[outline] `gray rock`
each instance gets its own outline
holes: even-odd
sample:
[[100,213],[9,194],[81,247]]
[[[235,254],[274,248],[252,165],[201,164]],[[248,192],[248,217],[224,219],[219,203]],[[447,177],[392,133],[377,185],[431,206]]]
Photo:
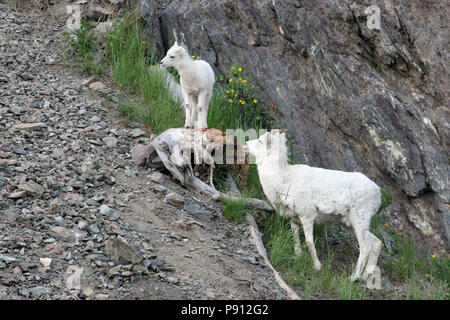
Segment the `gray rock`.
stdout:
[[99,211],[102,215],[104,215],[108,217],[112,220],[117,220],[120,216],[120,214],[115,210],[111,208],[104,204],[100,206]]
[[77,225],[77,227],[81,230],[85,230],[87,229],[89,225],[88,222],[84,221],[80,221]]
[[166,193],[168,191],[167,187],[158,184],[158,185],[153,186],[152,189],[159,192],[164,193]]
[[0,261],[2,261],[9,264],[9,263],[17,261],[18,260],[14,257],[2,254],[0,254]]
[[141,129],[137,128],[130,131],[129,135],[134,138],[136,138],[142,136],[146,134],[146,132]]
[[106,89],[106,85],[102,82],[98,81],[96,82],[92,82],[94,83],[89,84],[89,88],[95,91],[101,91]]
[[22,148],[13,148],[11,151],[16,154],[22,155],[26,155],[28,153]]
[[211,221],[217,218],[215,214],[210,210],[204,207],[204,206],[194,202],[189,202],[191,203],[185,203],[183,207],[183,208],[186,212],[200,220],[207,221]]
[[41,264],[45,267],[50,267],[52,263],[52,259],[50,258],[40,258],[40,260]]
[[86,86],[87,87],[94,82],[98,80],[98,77],[97,76],[93,76],[87,79],[82,82],[82,86]]
[[105,136],[102,140],[105,144],[106,145],[109,147],[116,147],[118,142],[118,139],[114,137],[110,136],[106,137]]
[[132,159],[135,164],[139,166],[150,165],[152,165],[153,158],[157,158],[157,155],[154,148],[152,144],[139,144],[134,147],[133,148],[131,152]]
[[35,298],[39,298],[39,297],[47,295],[51,295],[53,293],[53,289],[46,287],[40,286],[35,287],[21,290],[21,294],[27,297],[30,295]]
[[131,270],[134,274],[148,274],[148,271],[146,267],[142,265],[137,264],[139,265],[134,265]]
[[150,179],[154,182],[160,183],[164,179],[164,175],[159,172],[155,172],[151,174]]
[[13,126],[14,129],[19,130],[31,131],[42,130],[43,127],[45,127],[45,124],[43,123],[21,123],[23,124],[18,124]]
[[7,196],[12,199],[16,199],[24,197],[26,195],[26,191],[25,191],[21,190],[23,191],[18,191],[12,192],[12,193]]
[[175,206],[182,207],[184,203],[184,197],[174,192],[167,194],[164,199],[164,201]]
[[91,234],[96,234],[100,233],[100,231],[97,225],[98,224],[90,224],[88,227],[88,232]]
[[125,169],[124,172],[126,176],[132,178],[136,177],[136,171],[128,169]]
[[107,240],[105,243],[105,250],[106,254],[110,256],[116,264],[136,264],[140,263],[143,259],[142,255],[140,255],[137,251],[130,247],[130,245],[120,236],[115,237],[117,238]]
[[120,274],[121,269],[121,265],[117,265],[119,266],[115,266],[108,269],[107,274],[108,277],[112,278]]

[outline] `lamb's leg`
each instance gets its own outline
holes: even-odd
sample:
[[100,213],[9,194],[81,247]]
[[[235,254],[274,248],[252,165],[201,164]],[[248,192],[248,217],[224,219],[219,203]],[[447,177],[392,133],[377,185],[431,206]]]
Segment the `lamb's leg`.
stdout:
[[207,128],[207,118],[209,102],[211,98],[211,94],[206,90],[199,92],[198,101],[198,105],[197,105],[199,117],[199,122],[201,122],[201,128]]
[[198,128],[198,100],[197,96],[193,95],[190,96],[192,103],[193,107],[192,105],[191,122],[191,127],[194,128]]
[[185,105],[185,113],[186,117],[185,122],[185,128],[190,128],[192,127],[191,112],[191,105],[192,105],[189,94],[181,87],[181,90]]
[[312,257],[313,261],[314,267],[317,271],[321,269],[321,264],[317,256],[317,255],[313,239],[313,221],[312,221],[308,219],[302,219],[301,222],[303,226],[305,236],[306,244]]
[[302,251],[300,244],[299,233],[299,228],[298,224],[291,220],[290,225],[291,223],[291,228],[293,232],[293,234],[295,245],[294,247],[296,255],[300,255]]
[[355,281],[359,279],[364,268],[367,262],[368,257],[370,252],[370,247],[367,241],[366,234],[367,230],[363,230],[362,228],[357,225],[355,226],[354,227],[354,231],[358,241],[360,252],[358,260],[356,265],[355,270],[351,277],[351,281]]
[[370,250],[370,251],[367,264],[362,276],[361,277],[364,281],[373,273],[377,264],[377,262],[382,246],[382,242],[374,235],[369,231],[366,231],[366,238],[369,244]]

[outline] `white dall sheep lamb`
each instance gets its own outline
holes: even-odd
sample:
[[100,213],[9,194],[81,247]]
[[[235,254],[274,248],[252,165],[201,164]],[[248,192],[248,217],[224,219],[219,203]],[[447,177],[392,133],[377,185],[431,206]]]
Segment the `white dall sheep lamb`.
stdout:
[[185,128],[194,128],[194,123],[196,128],[207,128],[207,120],[208,108],[212,93],[215,80],[214,72],[208,62],[201,60],[193,60],[186,50],[186,49],[176,43],[168,50],[166,57],[163,58],[161,62],[162,67],[173,67],[178,71],[180,78],[181,89],[185,105],[186,118],[185,123]]
[[273,206],[280,204],[284,210],[280,210],[281,215],[291,219],[291,227],[294,234],[296,255],[301,252],[298,227],[301,222],[304,231],[306,243],[312,257],[315,269],[320,270],[321,264],[317,256],[313,239],[313,223],[335,223],[342,224],[346,229],[354,232],[359,243],[360,253],[355,270],[350,279],[354,281],[362,277],[364,281],[374,272],[381,247],[381,241],[369,231],[370,221],[380,207],[381,201],[380,188],[363,174],[354,172],[346,172],[312,167],[305,165],[288,165],[286,141],[285,134],[275,130],[264,134],[258,139],[249,141],[246,145],[250,154],[255,157],[261,184],[265,194]]

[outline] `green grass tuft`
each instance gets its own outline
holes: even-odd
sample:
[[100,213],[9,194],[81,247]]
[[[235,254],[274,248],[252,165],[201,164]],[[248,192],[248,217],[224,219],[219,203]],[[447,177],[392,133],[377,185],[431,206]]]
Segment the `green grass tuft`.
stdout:
[[248,210],[244,201],[236,201],[226,200],[224,203],[225,207],[224,208],[224,214],[226,218],[230,221],[242,222],[245,218]]

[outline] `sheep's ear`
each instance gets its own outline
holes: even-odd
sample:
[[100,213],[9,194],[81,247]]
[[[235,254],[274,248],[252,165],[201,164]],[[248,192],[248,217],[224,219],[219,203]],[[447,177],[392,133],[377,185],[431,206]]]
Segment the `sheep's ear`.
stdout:
[[280,142],[285,144],[286,142],[286,134],[283,132],[280,136]]
[[181,46],[186,49],[187,49],[186,45],[184,44],[186,43],[184,33],[181,33]]
[[174,45],[177,45],[177,41],[178,37],[177,39],[177,34],[174,28],[171,30],[173,31],[173,35],[175,39],[175,41]]

